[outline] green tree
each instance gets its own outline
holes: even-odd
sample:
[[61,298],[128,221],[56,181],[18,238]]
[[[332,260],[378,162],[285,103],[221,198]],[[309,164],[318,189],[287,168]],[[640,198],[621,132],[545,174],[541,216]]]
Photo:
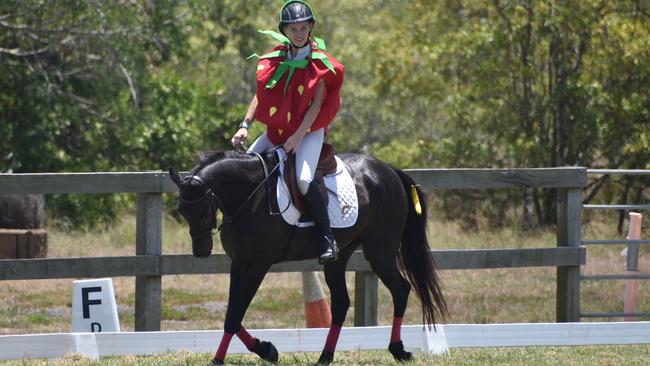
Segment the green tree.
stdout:
[[[532,167],[573,165],[646,168],[648,160],[643,144],[648,124],[647,86],[649,66],[648,47],[650,21],[647,2],[634,1],[555,1],[547,2],[531,0],[495,1],[413,1],[404,6],[413,23],[398,23],[399,44],[410,53],[410,61],[396,60],[395,64],[414,63],[413,68],[391,68],[398,73],[390,77],[403,83],[401,109],[407,119],[410,112],[430,118],[430,138],[426,144],[436,153],[420,155],[435,165],[490,167]],[[555,221],[555,197],[553,191],[525,191],[524,196],[530,195],[538,221],[546,225]],[[524,201],[511,196],[513,204]],[[417,107],[429,105],[429,111]]]
[[[188,65],[178,60],[187,60],[192,27],[201,29],[207,13],[184,13],[191,9],[188,4],[163,1],[121,2],[49,1],[4,1],[0,7],[0,131],[3,135],[0,145],[0,171],[18,172],[94,171],[163,169],[169,164],[194,160],[194,153],[202,149],[225,147],[220,137],[221,122],[234,106],[221,97],[223,90],[219,77],[208,81],[184,78],[177,70]],[[82,220],[81,211],[90,204],[97,206],[95,217],[112,217],[121,199],[114,197],[64,196],[51,199],[54,212]],[[218,2],[191,2],[195,6],[211,3],[218,8]]]
[[[338,150],[371,153],[399,167],[539,167],[573,165],[619,168],[649,168],[650,6],[647,1],[631,0],[542,1],[538,0],[415,0],[407,2],[311,0],[318,19],[314,34],[327,40],[328,50],[346,66],[342,108],[327,138]],[[198,0],[186,1],[90,2],[78,0],[7,1],[0,3],[0,169],[5,172],[158,169],[170,164],[190,168],[195,150],[225,149],[255,90],[255,62],[245,58],[275,45],[256,29],[275,29],[281,1]],[[554,192],[541,189],[503,192],[444,194],[439,201],[449,216],[469,215],[476,221],[484,215],[498,225],[506,212],[520,211],[525,224],[551,224],[555,221]],[[607,188],[605,178],[590,183],[584,200],[644,201],[645,180],[622,181],[616,188]],[[82,211],[85,202],[61,202],[56,205]]]

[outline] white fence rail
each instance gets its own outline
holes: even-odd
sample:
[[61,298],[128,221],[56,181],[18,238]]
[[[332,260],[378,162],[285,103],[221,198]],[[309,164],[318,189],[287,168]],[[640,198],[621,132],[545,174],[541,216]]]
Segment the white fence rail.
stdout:
[[[181,351],[213,353],[222,335],[223,331],[179,331],[171,332],[76,333],[0,336],[0,360],[46,358],[56,358],[75,353],[91,358],[127,355],[150,355]],[[603,323],[530,323],[508,324],[454,324],[438,325],[437,342],[445,342],[447,348],[498,347],[550,346],[650,344],[650,322],[607,322]],[[327,329],[285,329],[281,330],[250,330],[251,334],[261,339],[273,342],[281,353],[302,352],[320,352],[327,334]],[[387,348],[391,327],[356,327],[344,328],[340,336],[338,350],[382,350]],[[412,350],[422,350],[427,348],[422,325],[410,325],[402,328],[402,338],[406,347]],[[241,342],[232,342],[228,353],[249,353]]]

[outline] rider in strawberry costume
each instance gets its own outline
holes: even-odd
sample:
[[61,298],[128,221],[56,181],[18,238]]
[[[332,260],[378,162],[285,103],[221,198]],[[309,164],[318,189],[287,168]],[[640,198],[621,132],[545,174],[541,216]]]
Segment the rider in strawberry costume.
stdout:
[[234,146],[240,145],[247,139],[249,126],[255,119],[267,125],[266,131],[248,149],[260,154],[282,144],[287,153],[295,153],[298,188],[303,196],[321,236],[319,263],[324,264],[337,260],[338,248],[331,229],[326,206],[314,177],[325,135],[329,126],[340,108],[340,90],[343,82],[344,66],[325,51],[325,41],[311,35],[316,20],[313,12],[306,2],[287,0],[281,10],[279,18],[279,33],[271,31],[262,31],[282,43],[261,57],[257,65],[257,91],[239,128],[231,140]]

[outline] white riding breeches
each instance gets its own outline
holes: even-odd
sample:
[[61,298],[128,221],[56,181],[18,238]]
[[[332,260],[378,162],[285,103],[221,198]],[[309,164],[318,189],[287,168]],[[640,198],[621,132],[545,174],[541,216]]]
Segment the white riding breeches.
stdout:
[[[319,130],[307,133],[296,149],[296,176],[299,189],[302,195],[306,194],[310,184],[313,180],[319,159],[324,139],[324,128]],[[264,133],[254,141],[248,150],[261,154],[275,147],[275,146],[269,139],[266,133]]]

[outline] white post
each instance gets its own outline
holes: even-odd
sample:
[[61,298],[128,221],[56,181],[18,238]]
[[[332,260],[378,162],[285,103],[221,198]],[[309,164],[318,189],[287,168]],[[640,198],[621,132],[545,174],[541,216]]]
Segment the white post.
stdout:
[[429,355],[442,356],[449,354],[449,348],[444,329],[442,325],[438,324],[435,329],[429,326],[423,326],[423,352]]
[[[636,307],[638,295],[638,280],[634,279],[627,279],[625,283],[624,298],[624,313],[633,313],[636,311]],[[627,269],[626,274],[630,275],[634,275],[638,274],[638,266],[639,244],[629,244],[627,248]],[[641,235],[642,219],[642,215],[639,213],[630,213],[628,233],[627,240],[639,240]],[[634,321],[635,317],[631,316],[627,316],[623,318],[626,321]]]

